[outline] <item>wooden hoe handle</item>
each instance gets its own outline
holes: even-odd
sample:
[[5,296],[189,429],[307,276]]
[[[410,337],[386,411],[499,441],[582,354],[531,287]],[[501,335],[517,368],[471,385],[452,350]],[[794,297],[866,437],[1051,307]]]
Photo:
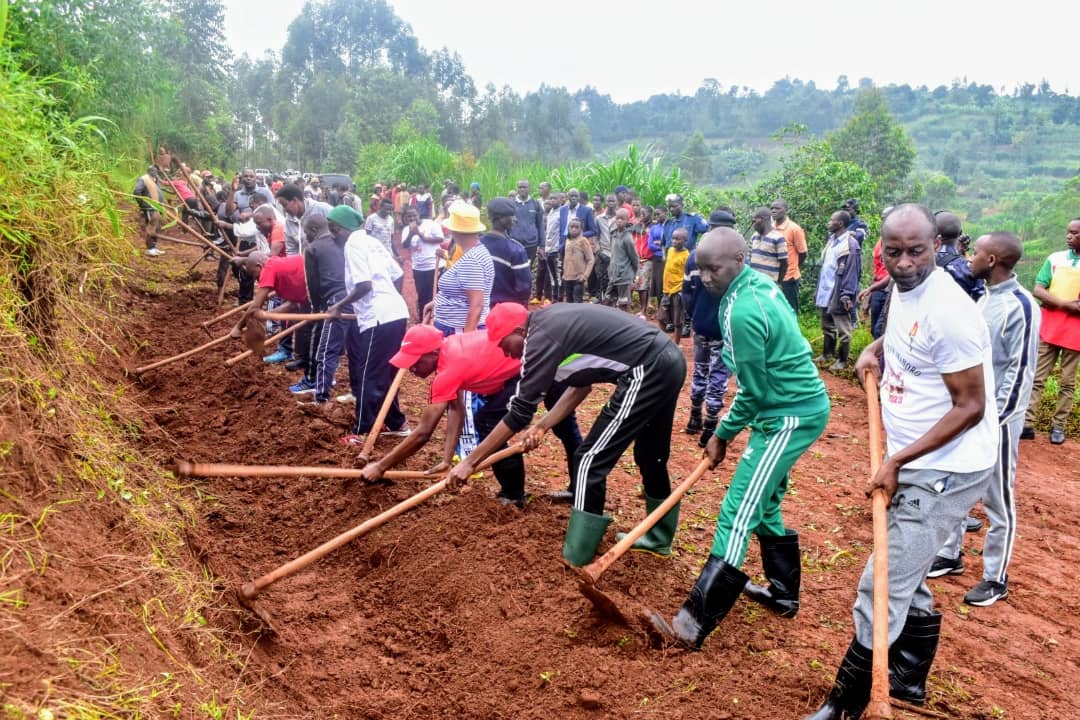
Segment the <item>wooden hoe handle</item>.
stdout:
[[[245,583],[240,590],[240,596],[246,600],[253,599],[268,586],[303,569],[338,548],[368,533],[446,489],[449,477],[448,473],[443,479],[385,511],[326,542],[314,549],[266,574],[252,582]],[[488,457],[477,469],[483,469],[507,457],[523,452],[521,444],[516,444]]]
[[[220,463],[194,463],[184,459],[176,462],[175,472],[178,476],[189,477],[269,477],[273,478],[290,477],[363,478],[363,470],[355,468],[343,468],[331,466],[297,466],[255,465]],[[383,473],[383,478],[390,480],[399,480],[432,478],[426,471],[392,470]]]
[[[871,697],[865,716],[870,720],[893,718],[889,699],[888,644],[889,602],[889,550],[886,497],[882,491],[875,491],[871,498],[873,522],[873,655]],[[871,477],[876,476],[881,463],[883,452],[883,431],[877,381],[871,371],[864,371],[863,383],[867,396]]]
[[667,498],[621,540],[603,555],[588,565],[577,570],[584,580],[594,584],[605,571],[629,550],[631,546],[647,532],[678,503],[684,494],[703,477],[709,469],[709,458],[702,459],[692,473],[672,491],[671,495]]
[[390,408],[398,393],[401,384],[407,372],[407,368],[399,368],[387,393],[374,423],[368,433],[361,451],[360,455],[365,458],[369,457],[372,452]]
[[[312,321],[325,320],[330,318],[329,313],[286,313],[260,310],[255,313],[255,317],[259,320],[280,321],[286,321],[286,322],[307,320]],[[340,319],[355,320],[355,314],[340,314]]]
[[206,328],[228,318],[249,308],[253,304],[254,300],[248,302],[233,308],[211,319],[205,321],[201,323],[202,327]]
[[[297,331],[309,321],[301,320],[264,341],[264,347],[278,343],[283,338]],[[253,353],[250,349],[224,361],[226,366],[231,366],[253,355]]]
[[230,336],[227,334],[216,338],[202,345],[171,357],[160,360],[145,366],[139,367],[134,369],[134,373],[138,375],[151,370],[197,354],[229,340]]

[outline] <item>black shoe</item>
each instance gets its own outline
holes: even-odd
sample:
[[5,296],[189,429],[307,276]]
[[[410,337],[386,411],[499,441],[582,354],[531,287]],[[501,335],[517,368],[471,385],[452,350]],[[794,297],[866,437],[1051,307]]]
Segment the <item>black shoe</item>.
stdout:
[[787,534],[782,536],[759,536],[763,569],[768,582],[766,586],[760,586],[748,581],[744,589],[744,594],[750,599],[763,605],[774,613],[786,618],[794,618],[799,610],[799,595],[801,580],[801,559],[798,535],[794,530],[787,530]]
[[665,325],[664,330],[665,333],[673,333],[675,328],[673,324],[669,323]]
[[1035,439],[1036,435],[1034,427],[1029,425],[1025,425],[1022,430],[1020,435],[1020,439],[1025,440],[1031,440]]
[[695,434],[701,432],[703,427],[700,409],[695,412],[692,408],[690,417],[685,429],[684,432],[688,434]]
[[506,506],[513,505],[520,509],[525,507],[527,500],[527,496],[524,494],[517,498],[511,498],[499,493],[496,497],[496,499],[501,505]]
[[983,526],[983,522],[980,520],[971,516],[967,516],[964,521],[964,529],[966,533],[975,533],[980,531]]
[[699,447],[703,449],[707,447],[708,441],[715,431],[718,423],[718,418],[712,417],[706,417],[702,427],[702,433],[699,439]]
[[670,625],[656,612],[650,616],[654,628],[668,640],[689,649],[698,651],[706,638],[731,609],[748,581],[748,577],[737,568],[733,567],[717,556],[711,554],[688,597]]
[[872,651],[853,639],[839,667],[834,685],[822,706],[813,714],[804,716],[802,720],[855,720],[860,717],[869,702],[871,683],[872,661]]
[[681,336],[685,338],[691,337],[692,333],[692,327],[688,324],[684,324],[682,327]]
[[548,493],[547,497],[552,503],[561,504],[570,504],[573,500],[573,492],[568,489],[566,490],[561,490]]
[[926,614],[909,614],[902,632],[889,649],[890,696],[899,700],[920,706],[925,703],[926,690],[925,685],[937,648],[941,630],[942,616],[940,612],[933,612]]
[[1000,583],[993,581],[983,580],[964,596],[964,602],[969,605],[980,607],[986,607],[995,603],[996,601],[1006,599],[1009,594],[1007,583]]
[[958,557],[954,559],[947,558],[937,555],[927,575],[928,578],[935,578],[947,575],[961,575],[964,571],[964,566],[962,557]]
[[284,368],[289,371],[294,371],[304,369],[306,365],[306,361],[300,358],[296,358],[285,363]]
[[1050,444],[1060,445],[1064,443],[1066,438],[1064,429],[1060,428],[1052,428],[1049,435]]

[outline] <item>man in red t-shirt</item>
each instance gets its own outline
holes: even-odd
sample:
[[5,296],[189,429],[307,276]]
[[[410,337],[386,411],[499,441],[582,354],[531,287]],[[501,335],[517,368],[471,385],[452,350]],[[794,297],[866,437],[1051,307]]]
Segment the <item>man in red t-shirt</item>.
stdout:
[[[260,309],[273,293],[286,302],[273,309],[277,312],[306,312],[309,308],[304,259],[302,255],[269,257],[265,252],[256,251],[241,260],[241,268],[255,280],[256,288],[252,304],[244,313],[234,329],[236,336],[249,321],[254,321],[253,315]],[[287,353],[279,348],[275,353],[264,359],[268,362],[280,362],[288,359]],[[279,354],[286,354],[282,360],[270,360]]]
[[[367,482],[377,481],[388,470],[411,456],[427,443],[444,413],[448,411],[447,429],[442,462],[430,470],[433,474],[447,471],[465,420],[463,393],[469,391],[482,399],[483,405],[473,416],[480,442],[501,419],[516,388],[520,369],[520,360],[506,356],[498,346],[490,341],[486,329],[445,337],[431,325],[417,325],[407,330],[399,352],[389,361],[397,368],[409,368],[414,375],[424,378],[436,373],[431,385],[430,403],[422,412],[417,426],[411,434],[380,460],[365,465],[363,476]],[[493,471],[502,488],[498,496],[501,503],[523,507],[526,499],[524,486],[525,474],[523,456],[516,455],[493,464]],[[571,414],[552,429],[571,458],[581,441],[575,414]],[[557,400],[562,388],[557,386],[548,393],[545,403],[550,409]]]

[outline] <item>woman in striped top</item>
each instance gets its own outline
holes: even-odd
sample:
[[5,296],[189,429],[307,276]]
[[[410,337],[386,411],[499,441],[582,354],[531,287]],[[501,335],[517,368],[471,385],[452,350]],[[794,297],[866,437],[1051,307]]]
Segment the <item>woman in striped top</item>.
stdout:
[[451,206],[449,219],[443,225],[453,233],[454,242],[464,251],[462,257],[439,276],[439,282],[434,301],[425,308],[425,321],[433,317],[435,326],[445,335],[473,331],[483,326],[490,303],[490,298],[494,277],[494,264],[488,251],[479,241],[479,236],[485,229],[479,218],[479,211],[469,203],[458,201]]

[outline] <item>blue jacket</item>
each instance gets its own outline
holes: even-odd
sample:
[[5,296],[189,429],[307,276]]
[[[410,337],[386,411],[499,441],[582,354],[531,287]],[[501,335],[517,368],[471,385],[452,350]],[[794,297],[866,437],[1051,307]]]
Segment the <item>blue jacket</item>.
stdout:
[[701,282],[700,272],[696,264],[696,252],[691,252],[686,263],[681,296],[685,312],[691,317],[692,326],[695,333],[709,340],[722,340],[722,333],[719,323],[719,310],[722,297],[717,297],[708,292]]
[[[598,229],[592,207],[583,203],[579,203],[575,212],[575,216],[583,221],[583,237],[595,237],[598,233]],[[564,205],[559,208],[560,236],[560,243],[559,248],[561,252],[564,248],[568,232],[568,221],[569,205]]]
[[515,221],[509,232],[510,237],[517,241],[525,248],[536,247],[545,236],[545,216],[543,208],[540,202],[533,198],[523,202],[515,197]]
[[968,260],[951,247],[943,245],[936,255],[935,260],[936,265],[944,269],[972,300],[977,301],[986,293],[985,281],[973,277]]
[[852,233],[859,244],[861,248],[868,233],[868,227],[866,223],[860,219],[856,217],[849,224],[846,229],[847,231]]
[[663,228],[663,246],[665,250],[671,246],[671,238],[674,231],[680,228],[685,228],[688,233],[687,248],[692,251],[695,247],[698,237],[708,231],[708,224],[698,215],[684,212],[679,218],[668,218],[665,222]]
[[494,279],[490,296],[491,307],[500,302],[515,302],[527,306],[531,293],[532,278],[530,261],[523,246],[515,240],[498,233],[487,233],[481,237],[481,241],[491,256],[494,266]]

